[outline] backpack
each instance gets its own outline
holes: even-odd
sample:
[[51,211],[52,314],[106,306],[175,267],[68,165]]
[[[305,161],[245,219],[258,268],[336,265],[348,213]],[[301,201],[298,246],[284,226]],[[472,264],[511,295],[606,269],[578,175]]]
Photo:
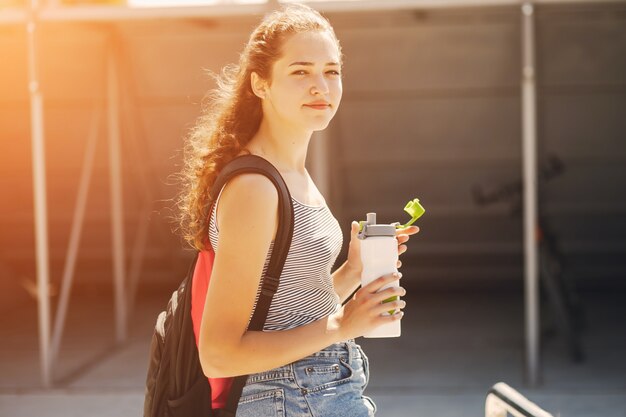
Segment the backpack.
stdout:
[[[183,281],[172,295],[165,310],[158,315],[151,342],[149,357],[144,404],[144,417],[234,417],[243,388],[247,380],[247,374],[228,379],[209,380],[204,374],[201,368],[192,319],[192,288],[194,284],[194,273],[202,273],[196,271],[199,257],[208,256],[211,261],[213,254],[211,250],[196,254]],[[279,200],[279,220],[277,233],[266,274],[262,278],[262,287],[248,330],[262,331],[274,295],[278,289],[279,281],[292,239],[294,217],[291,199],[287,186],[276,168],[266,160],[254,155],[243,155],[235,158],[223,168],[211,189],[211,196],[216,197],[228,180],[242,173],[259,173],[269,178],[277,188]],[[228,390],[226,407],[218,410],[212,408],[212,389]],[[217,336],[213,342],[219,343]]]

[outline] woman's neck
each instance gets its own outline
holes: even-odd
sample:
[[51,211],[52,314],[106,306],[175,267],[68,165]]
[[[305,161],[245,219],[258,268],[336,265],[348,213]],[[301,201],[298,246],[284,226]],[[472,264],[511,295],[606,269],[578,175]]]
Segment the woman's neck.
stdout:
[[280,172],[287,173],[296,172],[302,174],[306,173],[305,165],[308,147],[312,132],[304,132],[286,128],[283,126],[278,127],[274,126],[264,118],[257,132],[246,146],[249,151],[267,159],[275,165]]

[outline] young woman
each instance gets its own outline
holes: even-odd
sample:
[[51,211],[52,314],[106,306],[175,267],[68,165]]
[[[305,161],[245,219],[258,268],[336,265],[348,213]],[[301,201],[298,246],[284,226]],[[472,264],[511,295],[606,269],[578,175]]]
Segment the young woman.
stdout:
[[[331,275],[331,269],[342,246],[342,231],[304,166],[312,132],[325,129],[337,111],[342,95],[342,56],[339,43],[328,21],[310,7],[293,5],[268,15],[253,32],[236,66],[227,67],[222,73],[210,104],[189,137],[185,176],[186,184],[180,203],[184,214],[182,225],[188,241],[200,251],[210,245],[216,253],[199,335],[200,362],[206,375],[213,378],[250,374],[238,407],[237,416],[373,416],[376,408],[372,400],[362,394],[369,380],[368,359],[353,339],[387,322],[401,319],[405,302],[401,300],[382,305],[383,299],[406,294],[402,287],[376,292],[402,275],[384,276],[357,291],[350,301],[341,306],[359,286],[361,268],[357,223],[353,221],[347,261]],[[260,174],[243,174],[230,181],[212,202],[208,192],[221,168],[236,156],[247,152],[263,157],[277,168],[289,188],[294,208],[294,233],[278,290],[273,300],[263,332],[246,330],[257,298],[260,282],[270,256],[277,225],[278,194],[270,180]],[[419,229],[415,226],[398,231],[399,254],[406,251],[406,240]],[[391,316],[380,316],[394,307],[399,312]],[[219,335],[220,343],[211,343],[211,335]]]

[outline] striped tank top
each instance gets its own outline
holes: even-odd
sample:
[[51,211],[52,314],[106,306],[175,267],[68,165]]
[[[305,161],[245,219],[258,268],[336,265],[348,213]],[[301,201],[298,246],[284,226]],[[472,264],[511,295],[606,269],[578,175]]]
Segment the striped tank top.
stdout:
[[[294,228],[292,241],[280,279],[280,283],[271,305],[263,331],[274,331],[285,330],[305,325],[325,317],[333,313],[340,308],[340,300],[334,288],[331,276],[331,270],[341,249],[343,238],[342,232],[338,222],[327,206],[312,206],[301,203],[292,197],[294,212]],[[210,243],[214,252],[218,252],[218,237],[219,233],[216,216],[220,193],[211,211],[209,230]],[[263,273],[267,270],[274,242],[272,240],[265,262]],[[261,289],[261,285],[259,285],[255,302],[255,308]]]

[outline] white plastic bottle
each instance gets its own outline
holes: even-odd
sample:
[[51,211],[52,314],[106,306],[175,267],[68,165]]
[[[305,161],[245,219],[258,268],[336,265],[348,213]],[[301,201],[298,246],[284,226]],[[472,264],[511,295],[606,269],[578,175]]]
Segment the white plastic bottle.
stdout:
[[[362,225],[362,229],[359,233],[361,258],[363,266],[361,278],[362,287],[381,276],[397,272],[398,250],[398,243],[396,237],[396,228],[394,224],[376,224],[376,213],[368,213],[366,222]],[[401,322],[397,320],[385,324],[364,335],[364,337],[370,338],[399,337],[401,334]],[[380,291],[392,287],[399,287],[399,281],[397,280],[382,288]],[[393,301],[398,297],[393,297],[388,300]],[[382,314],[385,315],[390,315],[389,311]]]

